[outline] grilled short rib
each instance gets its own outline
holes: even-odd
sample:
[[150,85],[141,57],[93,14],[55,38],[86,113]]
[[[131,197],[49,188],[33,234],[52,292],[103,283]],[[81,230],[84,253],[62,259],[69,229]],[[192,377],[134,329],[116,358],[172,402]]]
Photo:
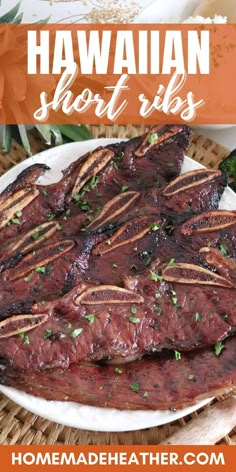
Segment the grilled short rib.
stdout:
[[67,370],[57,369],[39,371],[35,370],[19,370],[3,366],[0,371],[0,382],[4,385],[12,386],[28,393],[48,400],[67,401],[72,401],[95,406],[134,410],[161,409],[161,410],[181,408],[188,406],[201,399],[222,394],[225,390],[234,387],[236,383],[236,341],[234,337],[225,342],[224,348],[218,357],[212,348],[182,354],[182,358],[177,361],[173,352],[154,358],[138,360],[121,366],[101,365],[87,363],[71,364]]
[[[139,366],[142,372],[149,367],[151,376],[158,375],[165,360],[161,357],[136,360],[145,355],[153,356],[155,352],[166,350],[177,351],[193,351],[183,359],[202,358],[215,358],[208,346],[220,342],[235,332],[236,313],[234,300],[235,288],[235,249],[234,238],[235,212],[221,212],[217,210],[221,196],[227,183],[226,175],[220,171],[201,169],[178,177],[190,134],[188,128],[175,126],[158,126],[139,138],[105,148],[100,148],[84,156],[69,167],[59,183],[44,187],[35,184],[36,175],[48,169],[38,167],[25,173],[3,193],[0,202],[2,213],[0,217],[2,246],[0,257],[2,298],[0,332],[0,358],[9,366],[2,374],[2,382],[11,385],[19,372],[17,387],[21,388],[21,379],[26,376],[25,391],[32,389],[31,382],[35,375],[42,379],[42,395],[47,397],[44,382],[48,375],[59,380],[60,374],[65,378],[64,388],[55,390],[55,399],[70,399],[80,402],[82,375],[93,368],[96,376],[101,368],[107,385],[109,375],[125,370],[124,380],[130,377],[130,370]],[[104,398],[101,403],[98,395],[85,396],[86,403],[123,408],[164,408],[159,397],[147,402],[148,394],[123,406],[118,397],[109,403]],[[181,404],[190,402],[204,391],[217,390],[219,383],[209,383],[191,390]],[[100,367],[89,364],[97,361],[117,363],[131,362],[127,367]],[[82,374],[71,397],[66,394],[75,372]],[[222,387],[235,383],[234,375],[222,377]],[[180,406],[180,393],[173,396],[174,405]],[[229,357],[235,343],[235,337],[226,343],[230,348]],[[203,346],[207,351],[194,351]]]

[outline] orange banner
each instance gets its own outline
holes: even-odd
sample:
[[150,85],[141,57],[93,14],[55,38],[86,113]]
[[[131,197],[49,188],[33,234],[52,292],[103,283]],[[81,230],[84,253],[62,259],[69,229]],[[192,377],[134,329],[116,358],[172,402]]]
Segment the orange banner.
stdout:
[[140,471],[147,470],[148,472],[159,467],[163,468],[167,472],[176,468],[183,472],[187,472],[191,469],[194,471],[201,471],[234,472],[236,463],[236,448],[231,448],[227,446],[110,446],[79,446],[3,446],[0,448],[1,464],[1,470],[5,472],[19,471],[24,472],[31,470],[41,472],[50,471],[71,471],[78,467],[81,472],[91,470],[99,472],[105,468],[112,471],[121,470],[125,472]]
[[71,470],[75,466],[79,466],[81,471],[92,468],[95,472],[100,470],[105,467],[111,470],[120,470],[129,471],[149,469],[152,467],[164,466],[167,471],[179,466],[183,472],[188,471],[190,466],[195,471],[204,469],[204,465],[207,469],[230,472],[235,470],[235,459],[236,451],[234,448],[222,447],[212,447],[200,446],[196,447],[178,446],[169,447],[165,446],[100,446],[55,447],[31,446],[30,448],[26,446],[17,446],[11,447],[5,446],[1,448],[1,468],[6,472],[18,469],[24,472],[30,468],[40,471],[47,470],[49,466],[53,470]]
[[131,25],[0,25],[0,124],[29,123],[73,123],[93,124],[106,123],[132,124],[171,122],[229,124],[236,124],[236,98],[235,75],[236,51],[236,25]]

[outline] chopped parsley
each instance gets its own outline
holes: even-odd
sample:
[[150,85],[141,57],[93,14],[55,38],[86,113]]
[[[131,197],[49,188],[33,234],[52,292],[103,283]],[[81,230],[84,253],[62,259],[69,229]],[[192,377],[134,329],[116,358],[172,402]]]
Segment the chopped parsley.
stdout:
[[44,229],[43,227],[39,227],[39,229],[34,231],[31,235],[31,238],[36,241],[40,237],[40,233],[45,230]]
[[160,225],[155,223],[151,225],[151,229],[152,231],[156,231],[160,229]]
[[46,197],[48,196],[48,191],[46,189],[42,188],[41,191],[42,195]]
[[114,369],[115,373],[116,373],[120,375],[124,372],[120,369],[118,368],[116,368]]
[[158,281],[162,281],[163,279],[163,277],[159,275],[152,271],[150,271],[151,275],[151,280],[156,282]]
[[144,398],[147,398],[149,396],[147,391],[145,391],[143,395]]
[[195,321],[198,322],[201,320],[202,315],[197,312],[195,314]]
[[228,256],[228,247],[226,245],[222,244],[220,246],[220,250],[222,254],[222,255],[227,256]]
[[71,334],[71,338],[75,338],[80,335],[83,331],[83,328],[78,328],[74,330]]
[[95,315],[93,314],[89,314],[84,317],[90,322],[88,323],[93,324],[95,319]]
[[135,307],[131,307],[131,310],[132,314],[137,314],[137,308]]
[[220,355],[222,351],[225,347],[221,341],[219,342],[217,342],[214,346],[214,348],[216,356],[219,356]]
[[156,305],[154,305],[153,310],[155,312],[159,313],[159,315],[162,311],[162,309]]
[[155,293],[155,298],[160,298],[161,296],[162,295],[158,292]]
[[168,262],[168,266],[170,267],[174,265],[175,263],[175,259],[174,258],[170,259],[170,261]]
[[49,220],[47,221],[51,221],[55,220],[56,216],[55,214],[51,213],[49,214],[47,219]]
[[24,278],[25,283],[26,282],[29,282],[31,279],[32,278],[28,276]]
[[113,160],[112,159],[111,163],[115,170],[118,170],[118,166],[116,162]]
[[140,323],[140,319],[137,317],[130,316],[129,319],[130,322],[134,324],[136,324]]
[[195,380],[195,378],[193,374],[189,374],[187,378],[189,380]]
[[24,332],[19,332],[18,334],[24,345],[29,345],[30,343],[29,337],[27,335],[26,336]]
[[15,213],[17,217],[18,218],[22,217],[22,211],[18,211]]
[[153,133],[149,136],[148,140],[148,144],[153,144],[158,138],[159,137],[157,133]]
[[97,186],[99,182],[99,177],[95,175],[94,175],[91,180],[90,183],[90,185],[91,189],[95,189]]
[[35,270],[37,273],[41,273],[45,274],[46,272],[46,268],[44,267],[39,267],[41,266],[37,267],[36,266]]
[[123,185],[125,186],[122,186],[121,191],[123,193],[127,191],[128,191],[129,187],[127,185]]
[[136,383],[132,383],[130,386],[131,390],[136,393],[138,393],[140,388],[138,383],[134,382]]
[[14,218],[9,221],[13,224],[15,224],[20,225],[21,223],[19,219],[18,218]]
[[45,339],[50,338],[51,335],[52,337],[52,329],[47,329],[44,333],[43,338]]
[[174,353],[176,362],[177,361],[181,360],[181,353],[175,350]]

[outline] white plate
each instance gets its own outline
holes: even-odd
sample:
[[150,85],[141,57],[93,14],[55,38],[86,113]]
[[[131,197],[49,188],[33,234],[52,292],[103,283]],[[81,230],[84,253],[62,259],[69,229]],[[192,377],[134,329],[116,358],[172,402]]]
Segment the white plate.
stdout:
[[[38,415],[48,419],[68,426],[97,431],[128,431],[147,428],[164,424],[175,420],[189,414],[208,403],[210,399],[203,400],[195,405],[176,412],[166,411],[122,411],[113,409],[99,408],[82,405],[71,402],[55,402],[43,400],[24,393],[12,388],[0,386],[0,390],[11,399],[23,407]],[[105,146],[111,143],[118,142],[118,139],[102,139],[96,140],[94,139],[89,141],[73,143],[51,149],[27,159],[10,170],[5,175],[0,178],[0,192],[13,181],[22,170],[34,163],[47,163],[53,170],[40,177],[39,182],[43,184],[48,184],[61,179],[61,171],[80,156],[87,152],[92,150],[98,146]],[[227,187],[221,202],[221,208],[236,210],[236,194]],[[185,172],[204,167],[186,156],[185,156],[182,172]]]

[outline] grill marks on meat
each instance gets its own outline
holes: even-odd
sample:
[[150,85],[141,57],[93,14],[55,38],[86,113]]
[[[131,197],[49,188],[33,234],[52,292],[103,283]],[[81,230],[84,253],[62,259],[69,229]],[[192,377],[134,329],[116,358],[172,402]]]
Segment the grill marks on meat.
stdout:
[[36,396],[50,400],[65,401],[72,401],[96,406],[122,409],[137,410],[181,408],[192,404],[201,399],[222,394],[224,390],[234,388],[236,381],[236,346],[235,339],[228,339],[221,354],[218,358],[212,348],[183,354],[181,361],[175,361],[173,353],[153,359],[142,359],[119,367],[99,365],[85,363],[81,364],[71,364],[67,371],[57,368],[47,371],[19,370],[3,366],[0,371],[0,382],[4,385],[12,386]]
[[22,212],[23,209],[28,205],[37,197],[39,193],[37,189],[26,188],[17,191],[7,197],[0,205],[0,229],[4,228],[7,224],[18,212]]
[[173,126],[169,129],[165,126],[155,126],[145,135],[143,140],[141,144],[138,148],[133,154],[137,157],[143,157],[149,152],[157,145],[161,145],[175,141],[176,138],[178,138],[178,134],[182,132],[184,128],[177,126]]
[[159,228],[162,221],[159,217],[151,216],[140,216],[131,220],[131,221],[126,223],[108,239],[100,243],[93,251],[93,255],[103,255],[118,248],[134,242],[144,237],[146,233],[150,232],[153,226]]
[[80,170],[76,181],[72,191],[71,196],[74,197],[82,188],[87,182],[95,176],[111,161],[112,157],[114,157],[114,153],[111,150],[104,148],[99,149],[99,150],[92,152],[83,164]]
[[229,280],[220,276],[213,272],[204,268],[193,264],[183,263],[175,264],[173,266],[165,268],[162,273],[163,278],[167,281],[186,284],[219,286],[229,288],[233,288],[234,284]]
[[[123,363],[121,367],[124,383],[129,390],[132,382],[139,384],[136,396],[125,404],[117,394],[113,405],[119,408],[164,408],[163,380],[152,385],[153,377],[163,375],[162,366],[169,367],[173,375],[167,383],[167,407],[191,402],[207,390],[217,390],[219,384],[213,382],[195,387],[195,371],[188,380],[189,392],[181,399],[182,384],[174,385],[174,371],[176,366],[186,374],[190,361],[197,364],[200,358],[218,360],[211,349],[183,354],[181,362],[174,361],[172,353],[124,365],[124,363],[154,352],[169,350],[188,351],[213,344],[235,334],[236,319],[235,294],[235,238],[234,234],[235,212],[217,212],[219,201],[227,182],[225,175],[218,171],[201,170],[178,176],[189,136],[187,127],[157,126],[143,137],[96,150],[84,156],[65,171],[62,181],[48,187],[29,186],[25,188],[38,193],[34,200],[22,210],[22,223],[19,228],[5,228],[0,234],[3,239],[8,234],[12,240],[3,246],[1,258],[2,303],[0,317],[0,356],[9,367],[0,374],[3,383],[11,385],[19,368],[18,388],[21,388],[21,371],[25,368],[26,380],[25,389],[33,392],[31,382],[34,375],[42,377],[42,394],[49,398],[44,381],[48,375],[36,369],[50,369],[48,378],[60,379],[58,367],[63,368],[64,383],[62,389],[56,389],[53,399],[67,399],[67,386],[74,380],[73,371],[79,375],[70,398],[79,402],[85,369],[94,369],[95,381],[102,372],[107,388],[120,377],[112,366],[94,366],[83,362]],[[106,405],[112,391],[105,398],[88,391],[91,383],[87,377],[85,403]],[[150,388],[143,390],[143,381],[151,368]],[[236,380],[221,374],[222,385],[227,386]],[[228,363],[236,342],[234,338],[226,343],[230,348]],[[22,178],[19,186],[7,195],[8,199],[21,190]],[[159,394],[147,401],[153,390]],[[224,245],[227,238],[231,240],[229,248]],[[136,367],[141,369],[139,381]],[[209,212],[199,216],[203,209]],[[135,372],[134,381],[131,372]]]
[[236,225],[236,211],[216,210],[218,211],[213,211],[204,213],[200,215],[189,220],[182,225],[181,230],[181,234],[186,235],[191,235],[203,233],[208,233],[212,231],[220,231],[230,227]]
[[140,195],[140,192],[128,191],[130,192],[121,193],[115,197],[104,206],[98,217],[96,217],[88,226],[87,224],[87,229],[94,230],[99,228],[110,222],[114,222],[115,219],[120,215],[124,216],[124,212],[136,201]]
[[1,322],[0,323],[0,338],[6,338],[17,335],[24,339],[25,342],[24,333],[25,333],[45,323],[48,318],[48,314],[26,315],[21,315],[13,316]]
[[46,245],[42,246],[41,248],[37,249],[32,253],[28,255],[18,264],[16,269],[9,269],[4,272],[3,276],[5,281],[9,281],[11,282],[22,278],[30,273],[34,270],[44,273],[45,271],[45,266],[64,255],[68,252],[75,246],[75,242],[71,240],[60,240],[60,241]]

